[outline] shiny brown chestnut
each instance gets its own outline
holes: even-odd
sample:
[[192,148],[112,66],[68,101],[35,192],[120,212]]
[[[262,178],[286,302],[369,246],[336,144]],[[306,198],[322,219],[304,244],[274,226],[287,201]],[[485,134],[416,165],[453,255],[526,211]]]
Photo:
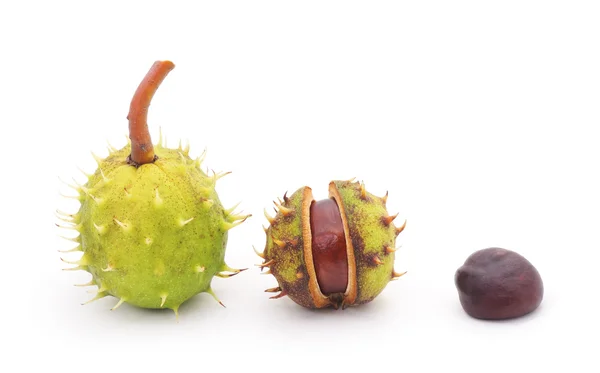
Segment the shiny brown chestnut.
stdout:
[[327,296],[337,293],[342,293],[346,290],[348,283],[348,258],[346,250],[346,243],[343,225],[340,212],[336,202],[333,198],[330,198],[319,201],[312,201],[310,208],[310,222],[312,237],[312,252],[317,281],[323,294]]
[[533,312],[542,302],[544,291],[543,281],[537,269],[525,258],[517,252],[501,248],[493,247],[475,251],[455,273],[455,285],[458,291],[460,303],[465,312],[472,317],[479,319],[494,320],[517,318]]

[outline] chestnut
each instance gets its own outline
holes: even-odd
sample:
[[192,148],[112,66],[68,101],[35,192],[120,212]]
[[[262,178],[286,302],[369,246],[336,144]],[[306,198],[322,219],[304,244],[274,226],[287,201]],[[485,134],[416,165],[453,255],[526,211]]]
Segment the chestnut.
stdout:
[[517,318],[533,312],[542,302],[544,290],[542,279],[537,269],[524,257],[515,251],[495,247],[491,247],[473,252],[455,273],[455,284],[463,310],[470,316],[478,319],[495,320]]
[[278,294],[269,298],[276,299],[286,296],[299,305],[310,309],[339,308],[343,309],[371,302],[382,292],[389,282],[402,276],[407,272],[397,273],[394,268],[396,255],[396,238],[404,230],[406,221],[400,224],[393,223],[398,214],[390,215],[386,206],[388,193],[381,197],[372,194],[366,190],[364,183],[352,180],[334,180],[329,183],[329,196],[323,200],[314,200],[311,187],[304,186],[297,189],[289,196],[285,193],[282,200],[274,201],[276,215],[272,217],[264,210],[269,226],[264,228],[266,236],[265,250],[255,253],[264,261],[258,265],[261,269],[269,267],[265,274],[272,274],[279,285],[264,291]]

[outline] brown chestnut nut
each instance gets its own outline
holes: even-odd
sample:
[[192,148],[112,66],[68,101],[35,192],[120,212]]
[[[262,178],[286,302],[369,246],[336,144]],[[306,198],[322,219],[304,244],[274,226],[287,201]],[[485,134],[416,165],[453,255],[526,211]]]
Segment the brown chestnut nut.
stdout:
[[521,317],[535,310],[541,303],[544,291],[542,279],[536,268],[523,256],[513,251],[501,248],[492,247],[477,251],[470,255],[461,267],[455,272],[455,285],[458,291],[460,303],[467,314],[478,319],[497,320]]

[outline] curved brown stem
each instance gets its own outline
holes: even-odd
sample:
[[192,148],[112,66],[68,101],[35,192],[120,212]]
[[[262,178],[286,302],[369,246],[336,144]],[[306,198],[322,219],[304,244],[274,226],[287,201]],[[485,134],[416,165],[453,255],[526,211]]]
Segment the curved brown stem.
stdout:
[[167,75],[175,66],[171,61],[156,61],[152,66],[138,87],[131,101],[129,113],[127,117],[129,121],[129,137],[131,140],[131,153],[128,158],[128,162],[136,166],[148,163],[154,162],[156,158],[147,123],[147,116],[149,107],[152,99],[159,86]]

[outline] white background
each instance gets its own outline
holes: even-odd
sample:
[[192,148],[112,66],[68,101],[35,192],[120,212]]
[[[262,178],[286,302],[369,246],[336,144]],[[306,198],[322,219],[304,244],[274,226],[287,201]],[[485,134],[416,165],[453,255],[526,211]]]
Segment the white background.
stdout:
[[[449,371],[472,372],[533,372],[555,367],[568,372],[598,372],[598,269],[600,198],[598,128],[600,117],[600,4],[596,1],[311,1],[125,2],[55,2],[3,2],[0,6],[0,122],[2,126],[2,268],[1,313],[2,365],[12,372],[27,367],[73,372],[188,372],[257,370],[273,372],[349,370],[398,372]],[[176,65],[155,96],[148,116],[153,139],[161,126],[170,147],[189,139],[194,157],[207,148],[206,167],[233,173],[220,181],[217,188],[226,207],[241,201],[240,210],[254,215],[231,233],[226,259],[231,266],[251,268],[233,279],[214,279],[213,288],[228,308],[222,308],[206,293],[181,306],[179,324],[171,312],[145,311],[126,305],[110,312],[116,301],[109,297],[81,307],[92,295],[72,284],[88,281],[86,272],[65,272],[57,250],[72,247],[56,226],[55,210],[77,208],[58,193],[71,193],[58,179],[82,181],[77,166],[90,173],[95,165],[91,152],[105,157],[107,141],[118,148],[126,143],[129,100],[151,64],[158,59],[171,59]],[[265,288],[276,286],[274,278],[260,275],[252,248],[265,246],[263,209],[271,209],[273,200],[304,185],[312,186],[316,199],[325,197],[330,179],[363,179],[369,191],[379,195],[389,191],[388,209],[409,223],[399,239],[396,270],[409,272],[368,305],[353,309],[317,312],[302,309],[288,298],[269,300]],[[541,272],[546,290],[543,304],[533,315],[508,322],[483,322],[469,318],[460,307],[452,276],[471,252],[491,245],[512,249],[527,257]]]

